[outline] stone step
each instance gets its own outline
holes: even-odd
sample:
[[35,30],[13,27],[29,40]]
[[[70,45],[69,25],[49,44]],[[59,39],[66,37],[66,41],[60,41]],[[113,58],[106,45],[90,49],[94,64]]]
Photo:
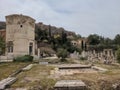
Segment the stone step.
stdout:
[[69,65],[61,65],[57,67],[60,69],[78,69],[87,68],[91,68],[91,65],[84,65],[76,64],[73,64]]
[[86,84],[84,82],[80,80],[61,80],[57,82],[54,87],[55,90],[87,90]]

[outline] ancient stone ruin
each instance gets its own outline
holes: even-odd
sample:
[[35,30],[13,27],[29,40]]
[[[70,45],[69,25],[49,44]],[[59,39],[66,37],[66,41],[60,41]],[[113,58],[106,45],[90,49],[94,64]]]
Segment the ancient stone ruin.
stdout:
[[95,50],[91,51],[89,51],[87,52],[87,56],[89,61],[93,62],[97,60],[102,62],[106,64],[109,64],[116,61],[115,59],[115,55],[112,49],[104,49],[104,50],[100,52],[96,52]]
[[62,81],[58,81],[55,85],[54,87],[55,89],[56,90],[86,90],[86,86],[84,82],[80,80],[60,80]]

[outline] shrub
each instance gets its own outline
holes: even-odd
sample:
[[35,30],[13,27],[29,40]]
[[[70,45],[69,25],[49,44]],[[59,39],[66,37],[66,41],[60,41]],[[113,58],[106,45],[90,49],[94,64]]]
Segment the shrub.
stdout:
[[57,57],[58,55],[59,59],[60,57],[62,62],[66,60],[65,59],[68,55],[68,53],[66,49],[60,48],[57,50]]
[[20,56],[13,59],[13,61],[18,62],[32,62],[33,60],[33,56],[27,55],[23,55],[25,56]]
[[80,57],[80,60],[87,60],[87,57]]

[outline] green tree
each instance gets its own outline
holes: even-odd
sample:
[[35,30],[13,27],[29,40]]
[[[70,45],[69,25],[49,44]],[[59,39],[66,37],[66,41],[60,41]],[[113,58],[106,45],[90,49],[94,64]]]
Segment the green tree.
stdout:
[[66,49],[60,48],[57,50],[57,55],[60,59],[61,57],[61,61],[65,61],[65,59],[68,55],[68,51]]
[[81,54],[82,50],[81,48],[77,47],[76,46],[76,51],[80,53],[78,54]]
[[74,36],[74,40],[77,40],[83,37],[79,34],[75,35]]
[[5,52],[5,42],[3,38],[3,37],[0,36],[0,55],[4,54]]
[[67,40],[67,33],[66,35],[65,31],[62,31],[61,37],[62,43],[63,44],[65,44]]
[[120,45],[120,34],[117,34],[114,39],[114,43],[118,45]]
[[119,64],[120,62],[120,48],[119,48],[116,53],[117,55],[117,60]]
[[45,40],[48,40],[48,35],[47,30],[36,29],[35,31],[36,35],[35,33],[35,38],[37,41],[41,41],[41,42]]
[[112,40],[109,38],[105,38],[104,40],[104,44],[108,46],[113,44],[113,40]]
[[100,42],[100,36],[96,34],[92,34],[94,35],[89,35],[87,39],[88,39],[88,44],[91,45],[98,45]]
[[89,35],[88,38],[88,46],[89,44],[88,48],[89,50],[93,50],[102,51],[104,49],[106,49],[109,48],[107,49],[111,48],[115,50],[116,49],[116,45],[114,45],[113,40],[109,38],[105,38],[96,34],[92,34],[94,35]]

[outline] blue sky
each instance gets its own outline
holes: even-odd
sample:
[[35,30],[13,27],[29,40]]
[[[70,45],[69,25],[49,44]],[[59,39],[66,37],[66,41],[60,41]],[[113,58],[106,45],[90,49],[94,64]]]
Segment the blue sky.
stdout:
[[62,27],[66,29],[67,30],[76,32],[83,36],[87,36],[90,34],[98,34],[103,36],[106,37],[115,38],[113,37],[117,34],[120,34],[120,0],[0,0],[0,21],[5,21],[5,16],[11,14],[21,14],[28,15],[36,19],[36,22],[42,22],[46,24],[49,24],[54,25],[58,27]]

